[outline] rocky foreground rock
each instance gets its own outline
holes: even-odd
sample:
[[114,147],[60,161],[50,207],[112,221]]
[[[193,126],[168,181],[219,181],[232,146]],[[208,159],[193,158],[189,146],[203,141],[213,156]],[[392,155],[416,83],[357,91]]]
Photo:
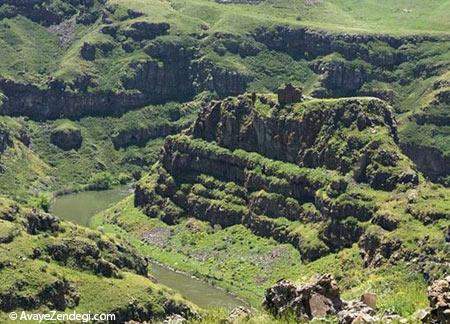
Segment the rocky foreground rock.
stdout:
[[450,276],[448,276],[442,280],[437,280],[431,284],[431,285],[428,289],[428,297],[430,304],[431,309],[428,311],[422,320],[425,323],[441,324],[446,324],[450,323]]
[[[264,308],[270,313],[277,317],[289,315],[293,314],[299,321],[308,321],[332,316],[336,316],[339,324],[372,323],[386,323],[407,322],[407,320],[396,314],[386,315],[381,315],[377,312],[376,303],[376,296],[370,293],[366,293],[362,295],[360,300],[345,301],[341,299],[339,288],[334,278],[328,273],[317,278],[306,284],[298,285],[284,279],[280,280],[273,286],[267,289],[263,303]],[[432,283],[428,290],[428,296],[430,303],[430,309],[426,311],[420,320],[424,323],[439,324],[445,324],[450,323],[450,275],[442,280],[438,280]]]

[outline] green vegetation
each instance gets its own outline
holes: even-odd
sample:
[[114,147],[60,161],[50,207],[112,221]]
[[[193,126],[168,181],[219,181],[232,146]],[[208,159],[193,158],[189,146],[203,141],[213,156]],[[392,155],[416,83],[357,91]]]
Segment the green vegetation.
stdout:
[[[168,311],[163,306],[169,299],[194,309],[179,296],[147,279],[143,255],[177,270],[184,271],[241,296],[258,308],[265,290],[282,277],[303,283],[316,274],[330,272],[337,278],[345,299],[356,299],[366,291],[377,293],[379,311],[407,316],[427,306],[425,282],[448,274],[450,211],[450,155],[450,22],[450,0],[329,0],[323,1],[263,0],[256,4],[224,4],[214,0],[140,0],[74,1],[48,0],[31,5],[24,1],[0,5],[0,114],[15,117],[0,116],[0,195],[15,200],[0,199],[0,297],[13,292],[14,309],[46,310],[138,313],[162,319]],[[137,180],[136,194],[94,217],[91,230],[62,222],[48,215],[52,195],[83,190],[102,190]],[[286,81],[303,88],[302,102],[278,106],[275,90]],[[248,323],[290,323],[294,318],[274,319],[257,309]],[[202,322],[217,322],[227,316],[221,309],[204,312]],[[246,92],[221,102],[219,111],[210,101]],[[56,302],[47,292],[54,291],[64,296]],[[0,311],[0,321],[7,319]]]
[[[124,320],[151,318],[164,318],[167,312],[162,305],[171,300],[176,304],[185,305],[195,311],[195,308],[170,290],[154,283],[144,275],[147,271],[144,260],[131,246],[122,241],[89,229],[79,227],[31,210],[25,209],[6,199],[0,198],[0,249],[1,277],[0,292],[1,296],[11,295],[10,303],[1,304],[0,317],[1,321],[8,321],[8,312],[15,309],[24,309],[29,311],[42,312],[54,309],[62,313],[75,311],[79,313],[115,313]],[[130,314],[125,312],[131,308],[137,312]],[[20,289],[10,290],[20,285]]]
[[[156,160],[165,136],[187,126],[193,118],[197,102],[183,104],[170,103],[163,106],[149,106],[116,118],[112,117],[105,118],[89,117],[77,121],[59,120],[46,123],[5,117],[0,117],[0,127],[13,133],[13,145],[0,157],[5,170],[0,175],[0,191],[5,195],[24,202],[40,191],[66,192],[90,189],[106,189],[113,185],[130,181],[133,175],[137,177],[148,169]],[[80,148],[68,151],[63,150],[50,142],[51,134],[57,131],[69,132],[80,129],[83,140]],[[22,133],[27,134],[31,137],[32,147],[28,147],[19,140]]]
[[91,224],[92,228],[99,228],[108,233],[112,233],[130,242],[142,253],[157,261],[179,270],[187,272],[244,297],[255,306],[260,305],[265,289],[281,278],[285,278],[300,282],[306,281],[316,273],[333,273],[338,280],[345,298],[358,298],[360,294],[366,291],[374,291],[382,302],[379,307],[383,311],[395,311],[405,315],[410,315],[418,308],[424,308],[427,304],[424,279],[403,263],[395,267],[388,266],[368,270],[363,267],[357,246],[322,258],[310,263],[301,263],[298,251],[288,244],[279,244],[272,240],[255,236],[247,229],[241,225],[232,226],[225,229],[215,228],[204,222],[189,218],[174,226],[169,226],[158,219],[150,219],[133,206],[133,197],[128,197],[110,209],[95,216]]

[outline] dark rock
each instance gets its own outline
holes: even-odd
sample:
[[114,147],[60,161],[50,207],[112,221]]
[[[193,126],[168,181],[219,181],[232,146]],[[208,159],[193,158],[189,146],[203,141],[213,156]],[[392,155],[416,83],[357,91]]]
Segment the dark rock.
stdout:
[[7,201],[3,204],[0,204],[0,219],[2,219],[10,222],[16,220],[20,210],[19,206],[11,201]]
[[302,89],[297,87],[295,87],[290,83],[288,83],[281,87],[277,90],[278,99],[278,103],[279,101],[280,105],[285,105],[300,102],[302,99]]
[[118,29],[118,26],[112,25],[105,25],[107,26],[103,26],[100,30],[103,34],[111,35],[111,36],[115,37],[116,34]]
[[35,210],[34,210],[26,215],[26,228],[28,233],[34,235],[38,234],[41,232],[56,232],[60,230],[60,219],[55,216],[48,214]]
[[135,145],[138,146],[143,146],[150,140],[156,138],[162,138],[172,134],[175,134],[185,127],[185,125],[178,125],[174,126],[172,125],[166,124],[161,126],[153,127],[153,126],[147,129],[143,128],[121,131],[117,134],[113,135],[111,139],[113,143],[115,149],[117,149]]
[[0,310],[7,312],[20,308],[22,309],[29,310],[35,309],[43,306],[60,311],[64,311],[68,308],[75,308],[79,303],[80,298],[78,293],[71,283],[64,279],[62,280],[57,280],[51,283],[44,285],[40,291],[33,295],[22,295],[20,291],[28,286],[34,286],[35,282],[31,285],[27,282],[20,282],[21,289],[11,289],[5,292],[0,293]]
[[72,127],[58,127],[51,132],[50,139],[51,143],[55,145],[64,150],[79,149],[81,146],[83,138],[82,137],[81,132],[78,128]]
[[361,227],[358,223],[356,219],[350,217],[341,221],[333,220],[323,227],[325,228],[320,232],[321,239],[329,246],[332,251],[339,251],[345,248],[349,248],[358,241],[363,233],[363,229]]
[[92,61],[95,60],[96,53],[96,49],[95,45],[88,43],[85,42],[82,47],[80,53],[80,54],[82,58],[88,61]]
[[169,300],[164,303],[163,307],[165,311],[165,313],[169,315],[176,314],[180,315],[185,318],[193,318],[197,316],[197,314],[190,308],[186,305],[176,301],[172,300]]
[[[101,90],[93,92],[87,91],[97,86],[88,75],[80,79],[76,78],[70,86],[74,91],[50,88],[47,89],[26,83],[21,83],[0,78],[0,90],[5,96],[1,108],[3,114],[13,116],[27,116],[35,120],[41,120],[65,118],[76,119],[86,116],[118,116],[131,109],[151,104],[163,103],[169,101],[189,101],[198,93],[207,90],[217,93],[221,96],[225,96],[237,94],[244,92],[251,77],[219,67],[205,60],[196,61],[195,58],[198,54],[198,49],[188,48],[181,44],[173,44],[172,42],[156,41],[146,51],[158,58],[159,62],[153,59],[142,60],[130,63],[126,72],[120,77],[124,90],[119,91]],[[86,59],[95,59],[95,50],[98,46],[106,55],[111,49],[111,44],[93,44],[85,43]]]
[[425,323],[440,324],[446,324],[450,323],[450,276],[449,276],[441,280],[437,280],[432,283],[428,288],[428,300],[429,300],[431,309],[427,312],[426,316],[421,321]]
[[301,235],[294,235],[282,225],[278,226],[269,219],[263,217],[259,217],[255,215],[244,215],[242,223],[256,235],[267,238],[271,238],[282,244],[289,243],[299,251],[302,259],[306,261],[314,261],[330,253],[328,248],[324,245],[316,245],[310,246],[303,243],[303,239]]
[[[426,36],[416,36],[398,37],[386,35],[364,34],[366,35],[329,32],[305,27],[296,28],[284,25],[271,27],[261,27],[255,30],[253,37],[258,41],[264,44],[272,50],[285,52],[295,58],[305,57],[312,59],[320,56],[324,56],[336,52],[343,56],[346,60],[351,60],[356,57],[360,57],[374,65],[385,67],[387,65],[391,67],[400,64],[408,58],[398,53],[399,47],[405,44],[415,44],[427,41],[438,41],[440,37]],[[372,56],[368,48],[369,44],[378,42],[385,43],[392,50],[384,55],[376,57]]]
[[426,146],[426,145],[418,143],[401,143],[401,147],[404,153],[416,164],[418,169],[426,175],[430,180],[434,181],[438,181],[442,176],[442,178],[450,176],[450,170],[448,167],[450,164],[450,157],[443,154],[444,153],[436,148]]
[[315,316],[322,317],[326,317],[327,315],[336,314],[342,307],[342,301],[340,298],[339,288],[331,275],[324,275],[308,284],[297,286],[286,280],[280,280],[273,286],[266,290],[263,306],[274,316],[281,316],[284,314],[294,313],[298,320],[312,320]]
[[12,138],[10,132],[6,129],[0,128],[0,154],[4,152],[7,148],[13,145]]
[[103,259],[99,259],[101,260],[98,260],[94,268],[95,273],[99,274],[106,277],[118,277],[118,271],[119,269],[113,264]]
[[130,37],[136,41],[149,40],[153,39],[159,36],[168,34],[170,27],[169,23],[158,23],[140,22],[136,22],[132,24],[130,29],[128,29],[123,32],[125,36]]
[[[308,168],[324,167],[340,171],[344,174],[353,169],[357,180],[361,182],[366,182],[376,189],[391,190],[399,183],[408,181],[412,184],[417,184],[418,178],[411,162],[409,168],[399,168],[398,156],[391,151],[383,150],[384,145],[397,140],[396,125],[391,108],[377,98],[367,102],[360,99],[349,99],[341,100],[330,109],[304,109],[301,116],[295,115],[281,106],[276,115],[266,116],[259,113],[252,103],[251,97],[245,96],[235,101],[225,100],[219,103],[213,102],[204,108],[194,125],[193,135],[208,141],[215,141],[221,146],[231,149],[239,148],[248,151],[256,152],[268,158],[296,164]],[[328,140],[341,128],[346,128],[357,123],[357,119],[361,117],[364,113],[366,125],[386,127],[393,137],[385,140],[375,141],[360,145],[356,145],[349,139],[348,144],[344,154],[342,148],[333,147]],[[367,128],[363,131],[370,132],[371,128]],[[327,136],[323,136],[321,132],[326,132]]]
[[64,280],[57,280],[50,285],[45,287],[38,295],[41,300],[51,309],[55,309],[63,312],[66,308],[73,308],[77,306],[80,300],[80,296],[72,285],[67,280],[63,279]]
[[132,19],[137,18],[143,16],[143,13],[132,9],[128,9],[127,12],[129,18]]
[[392,231],[396,229],[398,227],[399,221],[387,213],[377,213],[375,217],[372,219],[372,223],[379,225],[382,228],[388,231]]
[[327,88],[326,93],[319,95],[318,93],[314,94],[319,97],[330,96],[336,97],[356,95],[358,91],[364,83],[370,81],[371,77],[367,67],[363,65],[359,66],[343,61],[335,61],[320,63],[314,67],[315,71],[320,74],[320,80],[322,87]]
[[387,239],[378,235],[374,233],[365,233],[358,243],[361,249],[361,254],[364,261],[365,268],[371,266],[376,267],[382,265],[386,261],[390,259],[393,255],[401,249],[402,244],[400,240],[396,239]]
[[77,23],[80,23],[84,25],[90,25],[96,22],[96,20],[100,17],[100,13],[97,11],[84,11],[86,12],[82,12],[76,19]]

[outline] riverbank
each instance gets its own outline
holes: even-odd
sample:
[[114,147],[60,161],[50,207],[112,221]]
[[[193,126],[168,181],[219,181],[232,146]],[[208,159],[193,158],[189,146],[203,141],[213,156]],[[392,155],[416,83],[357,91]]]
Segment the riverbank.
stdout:
[[253,235],[244,226],[235,226],[225,229],[213,228],[207,223],[191,219],[187,219],[174,226],[170,226],[155,218],[150,218],[134,207],[133,202],[133,197],[128,197],[111,208],[94,216],[91,223],[91,227],[109,233],[126,240],[133,245],[144,255],[164,265],[182,272],[187,273],[244,299],[254,307],[259,307],[266,288],[281,278],[298,278],[305,267],[301,263],[298,251],[286,244],[281,245],[272,240],[257,237]]
[[[230,310],[238,306],[242,306],[249,307],[249,304],[239,297],[194,276],[190,274],[179,271],[155,260],[151,260],[149,264],[152,274],[158,282],[178,292],[197,305],[203,308],[223,308]],[[91,218],[97,213],[109,207],[118,201],[131,194],[133,188],[129,185],[117,186],[109,190],[95,191],[83,191],[57,197],[53,200],[50,210],[53,214],[63,219],[82,226],[89,226]]]

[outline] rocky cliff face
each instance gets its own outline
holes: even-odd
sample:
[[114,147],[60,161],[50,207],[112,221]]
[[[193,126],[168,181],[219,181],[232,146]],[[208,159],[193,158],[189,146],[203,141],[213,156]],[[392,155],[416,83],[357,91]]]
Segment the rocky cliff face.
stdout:
[[75,119],[84,116],[100,116],[120,114],[131,108],[138,107],[144,105],[146,101],[145,97],[141,94],[119,93],[114,93],[110,91],[95,93],[79,93],[59,88],[54,88],[42,89],[34,85],[18,83],[11,80],[2,79],[0,82],[0,87],[4,93],[6,98],[0,108],[2,115],[19,116],[27,116],[33,119],[38,120],[65,118],[70,118]]
[[[374,197],[355,190],[348,180],[369,184],[376,190],[392,191],[399,183],[413,187],[417,185],[418,177],[411,162],[399,154],[396,145],[396,126],[389,107],[377,99],[313,100],[286,106],[270,105],[266,97],[245,96],[212,102],[203,109],[188,135],[169,137],[166,141],[160,162],[154,166],[150,175],[139,182],[135,194],[135,205],[141,208],[150,217],[158,217],[169,224],[177,224],[182,217],[190,216],[224,227],[241,224],[247,227],[256,235],[272,238],[278,242],[290,244],[299,250],[304,260],[315,260],[327,254],[350,247],[364,237],[365,229],[361,224],[375,218],[378,207]],[[377,244],[363,244],[371,258],[379,253]],[[334,143],[345,144],[334,148]]]
[[438,181],[442,177],[448,176],[450,173],[449,167],[450,165],[450,157],[446,156],[439,150],[435,148],[424,146],[417,144],[406,143],[401,145],[403,152],[413,160],[419,170],[425,174],[433,181]]
[[22,15],[34,21],[47,25],[59,24],[65,19],[80,13],[79,21],[85,23],[90,23],[96,20],[100,15],[98,8],[107,1],[101,0],[94,0],[70,1],[64,4],[53,0],[3,0],[0,4],[5,7],[4,14],[5,12],[7,18],[15,17],[17,15]]
[[[250,97],[242,97],[236,100],[226,100],[222,102],[214,102],[201,113],[193,128],[194,137],[215,141],[220,145],[232,149],[240,148],[249,151],[257,152],[267,157],[292,163],[311,168],[324,167],[346,173],[353,169],[357,180],[369,182],[373,187],[391,189],[398,183],[417,183],[417,176],[412,165],[405,168],[400,167],[404,158],[395,151],[397,138],[395,121],[392,112],[388,106],[377,100],[348,99],[325,103],[319,101],[297,105],[292,111],[279,107],[275,107],[265,115],[259,111],[265,105],[261,102],[253,104]],[[371,137],[378,137],[378,140],[370,140]],[[334,141],[338,136],[341,141]],[[356,134],[351,129],[357,129]],[[374,168],[374,163],[380,166]],[[267,106],[266,110],[272,109]]]
[[169,135],[172,135],[177,133],[186,127],[186,125],[174,125],[168,124],[166,125],[162,125],[155,128],[154,127],[147,129],[145,128],[133,129],[125,131],[121,131],[117,134],[112,137],[111,139],[115,148],[117,149],[135,145],[138,146],[142,146],[146,144],[149,140],[156,138],[163,138]]
[[[134,62],[129,64],[127,71],[121,78],[123,90],[117,91],[106,90],[102,91],[87,89],[93,83],[88,79],[77,79],[69,86],[57,80],[53,80],[44,88],[32,84],[20,83],[5,79],[0,79],[0,89],[4,94],[4,100],[0,107],[0,114],[14,116],[26,116],[36,120],[56,119],[61,118],[77,119],[86,116],[106,116],[119,115],[131,109],[150,104],[164,103],[168,101],[186,101],[193,98],[196,94],[206,90],[214,92],[221,96],[233,95],[243,92],[251,78],[246,75],[220,68],[205,60],[196,60],[198,52],[193,48],[170,42],[156,42],[146,48],[149,55],[148,59]],[[94,52],[88,55],[89,59],[95,59],[95,45]]]
[[7,147],[12,145],[12,141],[10,137],[10,133],[6,130],[2,129],[0,129],[0,154],[4,152],[5,151]]
[[[397,37],[382,35],[367,35],[330,33],[322,31],[305,28],[297,28],[285,26],[276,26],[271,28],[261,27],[254,32],[253,37],[273,50],[283,51],[295,57],[307,57],[311,59],[320,56],[324,56],[334,52],[339,53],[344,57],[349,60],[359,57],[377,66],[391,67],[399,64],[407,58],[399,51],[395,51],[405,44],[412,43],[418,43],[426,41],[438,41],[439,38],[428,36],[419,36]],[[379,54],[371,52],[365,45],[377,42],[387,44],[394,52],[391,54],[380,56]]]

